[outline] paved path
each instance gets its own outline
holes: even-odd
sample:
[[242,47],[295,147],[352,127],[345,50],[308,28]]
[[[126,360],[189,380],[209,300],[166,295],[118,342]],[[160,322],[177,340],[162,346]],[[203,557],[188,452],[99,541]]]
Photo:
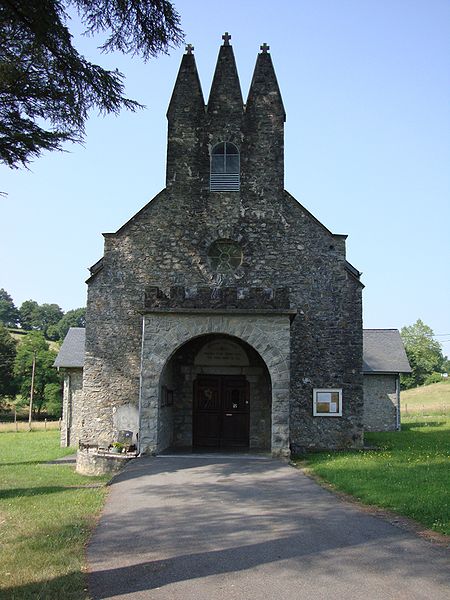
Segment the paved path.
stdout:
[[380,519],[366,514],[340,500],[295,469],[277,461],[236,457],[178,456],[137,459],[131,462],[113,484],[105,510],[88,549],[91,594],[94,599],[217,600],[384,600],[450,600],[450,581],[446,551],[420,539]]

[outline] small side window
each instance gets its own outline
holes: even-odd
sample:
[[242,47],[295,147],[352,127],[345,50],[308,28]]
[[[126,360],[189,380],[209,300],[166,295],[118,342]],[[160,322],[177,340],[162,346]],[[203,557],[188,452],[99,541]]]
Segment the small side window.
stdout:
[[240,187],[240,157],[238,148],[233,144],[229,142],[220,142],[213,147],[211,155],[210,191],[239,191]]
[[322,416],[333,417],[342,416],[342,389],[313,389],[313,416]]

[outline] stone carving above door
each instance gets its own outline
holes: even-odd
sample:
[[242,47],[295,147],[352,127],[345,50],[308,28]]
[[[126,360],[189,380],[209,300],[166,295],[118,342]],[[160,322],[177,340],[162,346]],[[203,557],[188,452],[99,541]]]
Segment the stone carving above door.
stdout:
[[194,362],[195,366],[249,366],[249,360],[244,349],[237,343],[227,339],[220,340],[216,340],[206,343],[201,349],[196,356]]

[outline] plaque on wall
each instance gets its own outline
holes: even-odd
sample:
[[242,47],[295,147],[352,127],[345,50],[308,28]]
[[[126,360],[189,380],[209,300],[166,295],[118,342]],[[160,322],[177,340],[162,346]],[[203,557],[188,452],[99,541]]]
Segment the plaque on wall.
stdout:
[[218,340],[206,343],[200,350],[195,358],[194,364],[197,366],[249,366],[249,359],[244,349],[239,344],[232,341],[224,339],[225,340]]

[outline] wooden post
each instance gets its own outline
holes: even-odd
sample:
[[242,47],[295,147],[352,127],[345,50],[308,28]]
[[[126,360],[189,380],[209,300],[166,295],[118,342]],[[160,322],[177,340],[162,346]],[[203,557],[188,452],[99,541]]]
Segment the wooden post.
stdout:
[[400,373],[398,373],[396,377],[396,429],[399,430],[401,429],[401,414],[400,393]]
[[14,406],[14,419],[15,431],[18,432],[17,414],[16,406]]
[[32,411],[34,392],[34,382],[35,376],[36,356],[36,352],[33,353],[32,374],[31,386],[30,395],[29,415],[28,424],[28,428],[30,432],[31,430],[32,415]]
[[47,418],[45,418],[44,421],[44,429],[46,432],[47,428]]

